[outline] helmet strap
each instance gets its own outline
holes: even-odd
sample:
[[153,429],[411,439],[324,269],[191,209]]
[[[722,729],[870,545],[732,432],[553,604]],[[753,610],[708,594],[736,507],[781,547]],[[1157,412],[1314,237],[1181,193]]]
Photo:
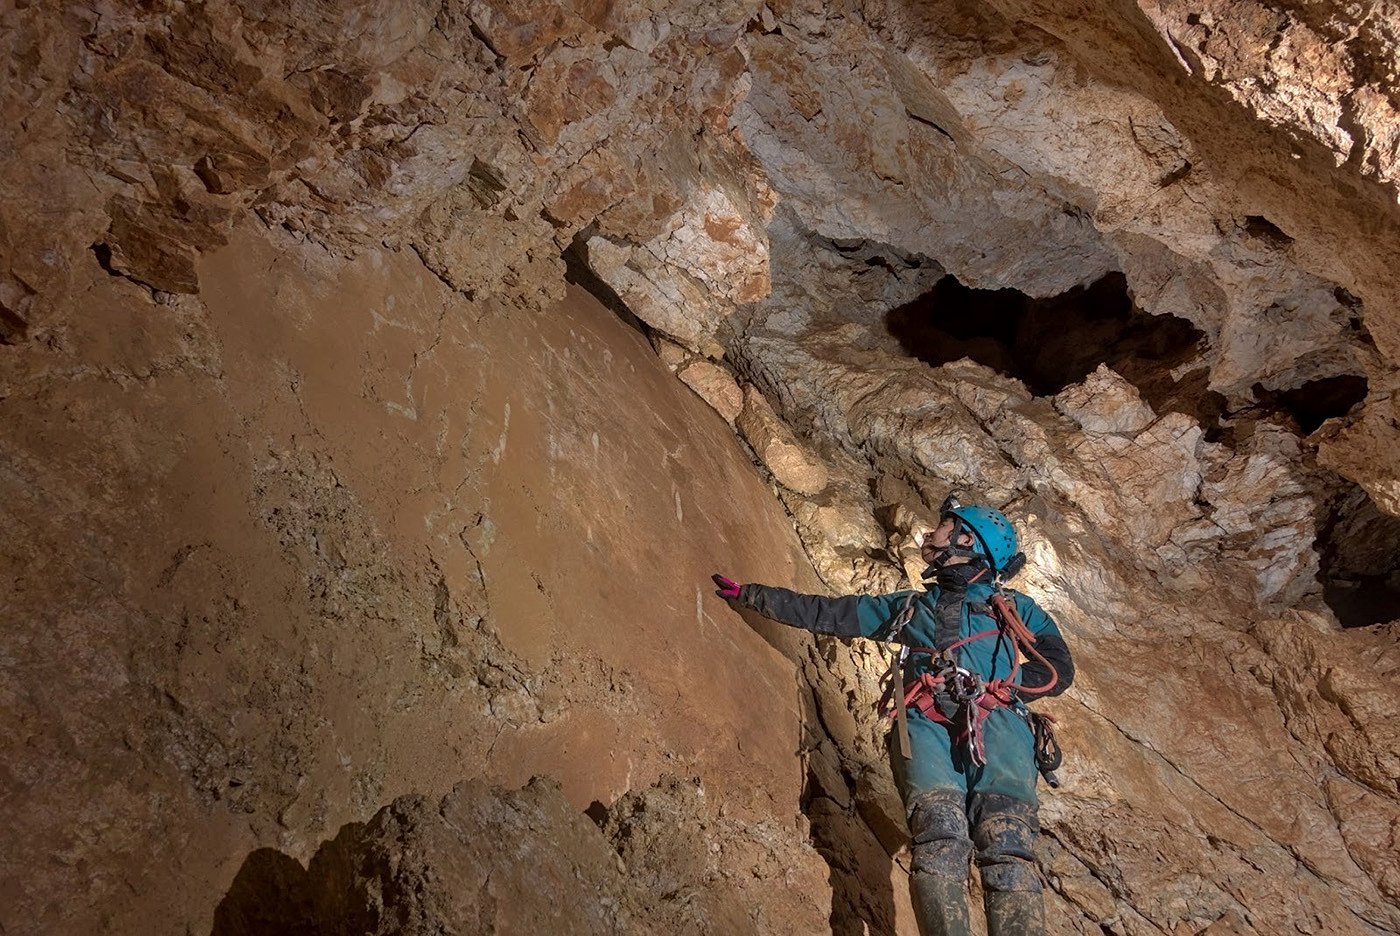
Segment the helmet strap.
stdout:
[[[958,556],[974,560],[980,559],[990,564],[991,551],[974,528],[960,517],[955,514],[950,514],[954,521],[954,527],[950,540],[950,544],[946,551],[947,555]],[[969,547],[958,546],[958,541],[965,533],[973,538],[973,545]]]

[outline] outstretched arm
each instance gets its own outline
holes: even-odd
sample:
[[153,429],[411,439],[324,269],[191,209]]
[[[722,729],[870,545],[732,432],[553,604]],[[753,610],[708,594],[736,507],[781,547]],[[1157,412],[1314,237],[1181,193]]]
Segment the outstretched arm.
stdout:
[[[720,586],[719,594],[776,621],[817,633],[841,637],[874,637],[902,611],[911,592],[901,592],[880,596],[855,596],[829,597],[799,593],[782,587],[751,584],[739,585],[737,596],[721,582],[722,576],[715,576],[716,584]],[[731,586],[738,584],[723,580]]]

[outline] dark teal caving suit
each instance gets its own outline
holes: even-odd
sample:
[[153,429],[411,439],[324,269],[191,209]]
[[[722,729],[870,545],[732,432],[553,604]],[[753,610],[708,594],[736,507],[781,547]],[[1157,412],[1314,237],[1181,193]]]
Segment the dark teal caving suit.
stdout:
[[[970,933],[965,896],[969,858],[975,850],[984,885],[991,936],[1043,932],[1041,885],[1031,849],[1038,830],[1034,733],[1016,706],[989,711],[983,726],[987,764],[976,767],[954,741],[954,730],[911,709],[908,719],[910,754],[907,762],[891,743],[892,767],[908,813],[913,849],[913,888],[923,930],[930,936]],[[775,620],[821,634],[889,640],[892,626],[912,594],[913,616],[893,640],[909,646],[941,649],[977,633],[998,628],[987,602],[994,589],[987,583],[964,584],[957,566],[923,592],[903,591],[881,596],[822,597],[764,585],[743,585],[737,602]],[[1059,680],[1048,695],[1062,693],[1073,682],[1073,661],[1058,626],[1031,598],[1007,589],[1018,612],[1036,639],[1036,649],[1055,667]],[[989,681],[1011,676],[1017,649],[1005,633],[971,642],[954,651],[957,664]],[[1017,681],[1029,691],[1048,682],[1051,673],[1038,661],[1023,662]],[[931,656],[911,653],[904,666],[904,685],[931,669]],[[939,709],[949,716],[957,706],[945,699]]]

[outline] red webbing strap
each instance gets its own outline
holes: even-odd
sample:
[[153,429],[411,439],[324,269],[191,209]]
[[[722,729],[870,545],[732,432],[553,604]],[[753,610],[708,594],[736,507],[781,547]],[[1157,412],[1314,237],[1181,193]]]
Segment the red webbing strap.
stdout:
[[939,706],[937,696],[945,681],[944,677],[926,672],[905,686],[904,705],[913,708],[930,720],[955,728],[953,744],[964,745],[970,761],[977,766],[986,765],[986,756],[983,723],[990,712],[1009,703],[1009,690],[1004,686],[991,683],[975,701],[961,705],[955,719],[945,715]]
[[904,686],[904,704],[906,708],[912,705],[922,714],[936,721],[944,720],[936,702],[936,694],[945,681],[943,676],[930,673],[923,673],[917,678]]

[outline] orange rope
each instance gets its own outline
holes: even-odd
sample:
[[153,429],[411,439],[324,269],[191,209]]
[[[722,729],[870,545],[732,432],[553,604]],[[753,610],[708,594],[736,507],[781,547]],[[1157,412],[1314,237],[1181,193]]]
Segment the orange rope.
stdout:
[[1014,681],[1019,672],[1019,660],[1016,664],[1010,677],[1000,682],[1022,692],[1039,695],[1049,692],[1058,682],[1058,673],[1055,667],[1035,648],[1036,638],[1023,621],[1012,603],[1007,601],[1001,593],[993,593],[989,602],[993,608],[999,621],[1003,623],[1024,652],[1047,668],[1051,677],[1044,685],[1035,687],[1026,687]]

